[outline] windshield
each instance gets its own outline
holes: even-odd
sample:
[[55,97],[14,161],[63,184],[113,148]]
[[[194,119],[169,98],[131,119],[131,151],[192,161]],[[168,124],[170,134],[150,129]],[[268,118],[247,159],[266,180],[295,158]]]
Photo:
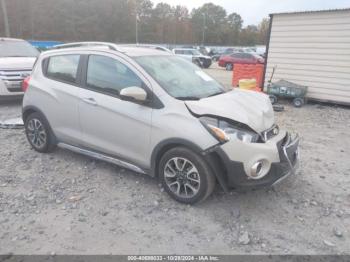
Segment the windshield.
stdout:
[[159,83],[165,91],[175,98],[183,100],[195,100],[219,94],[224,93],[225,91],[224,87],[208,75],[195,65],[180,57],[174,56],[144,56],[140,57],[136,57],[135,60]]
[[36,57],[39,55],[39,51],[33,47],[33,46],[28,43],[24,41],[0,41],[0,57]]

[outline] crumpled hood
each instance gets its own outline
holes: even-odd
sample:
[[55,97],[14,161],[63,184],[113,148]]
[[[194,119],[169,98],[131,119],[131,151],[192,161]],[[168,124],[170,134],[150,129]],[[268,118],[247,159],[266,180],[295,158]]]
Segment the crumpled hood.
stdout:
[[258,92],[236,89],[224,94],[206,98],[196,101],[187,101],[185,102],[188,107],[194,114],[201,115],[210,115],[222,117],[236,121],[247,125],[257,132],[261,132],[271,127],[274,123],[274,114],[272,105],[267,95]]
[[36,57],[0,57],[0,70],[15,70],[32,69],[33,66],[36,60]]

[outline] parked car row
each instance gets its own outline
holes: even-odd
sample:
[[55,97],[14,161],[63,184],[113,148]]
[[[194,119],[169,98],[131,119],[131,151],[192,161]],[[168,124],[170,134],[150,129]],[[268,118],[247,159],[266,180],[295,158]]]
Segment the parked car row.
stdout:
[[265,49],[263,48],[255,48],[257,49],[249,48],[227,48],[225,49],[220,51],[212,50],[210,54],[214,62],[219,60],[221,56],[229,55],[235,53],[247,53],[260,56],[264,58],[265,56]]
[[179,48],[174,48],[171,50],[163,46],[142,44],[143,45],[126,45],[129,46],[134,46],[151,48],[164,51],[171,52],[182,57],[191,61],[201,68],[209,68],[214,60],[215,61],[224,60],[219,63],[219,66],[225,67],[228,70],[232,70],[235,63],[243,63],[247,64],[264,63],[265,48],[259,47],[261,48],[239,48],[237,47],[227,48],[219,52],[214,48],[207,47],[203,46],[198,47],[192,46],[186,46]]

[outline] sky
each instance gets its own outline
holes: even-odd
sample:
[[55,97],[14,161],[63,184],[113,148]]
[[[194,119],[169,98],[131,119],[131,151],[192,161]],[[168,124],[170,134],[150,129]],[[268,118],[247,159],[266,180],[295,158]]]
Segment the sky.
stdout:
[[194,8],[196,8],[206,3],[211,2],[217,5],[220,5],[225,8],[228,13],[236,12],[242,16],[245,26],[251,24],[257,24],[265,17],[272,13],[295,11],[324,10],[322,9],[350,8],[350,0],[211,0],[153,0],[151,1],[155,4],[163,2],[173,5],[182,5],[187,7],[190,11]]

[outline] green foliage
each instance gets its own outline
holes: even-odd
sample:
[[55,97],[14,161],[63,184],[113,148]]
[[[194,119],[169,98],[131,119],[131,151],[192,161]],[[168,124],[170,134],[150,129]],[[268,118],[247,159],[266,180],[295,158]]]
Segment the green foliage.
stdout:
[[[151,0],[30,0],[26,1],[20,0],[6,0],[12,37],[28,39],[74,41],[109,41],[121,43],[128,43],[135,42],[136,20],[138,24],[139,42],[146,43],[191,44],[220,45],[246,45],[265,44],[269,23],[269,19],[264,19],[258,26],[250,25],[244,28],[242,17],[236,13],[227,14],[226,10],[222,7],[211,3],[207,3],[198,8],[193,9],[190,13],[185,6],[174,6],[164,3],[158,3],[155,7]],[[2,20],[0,18],[0,36],[5,34]]]

